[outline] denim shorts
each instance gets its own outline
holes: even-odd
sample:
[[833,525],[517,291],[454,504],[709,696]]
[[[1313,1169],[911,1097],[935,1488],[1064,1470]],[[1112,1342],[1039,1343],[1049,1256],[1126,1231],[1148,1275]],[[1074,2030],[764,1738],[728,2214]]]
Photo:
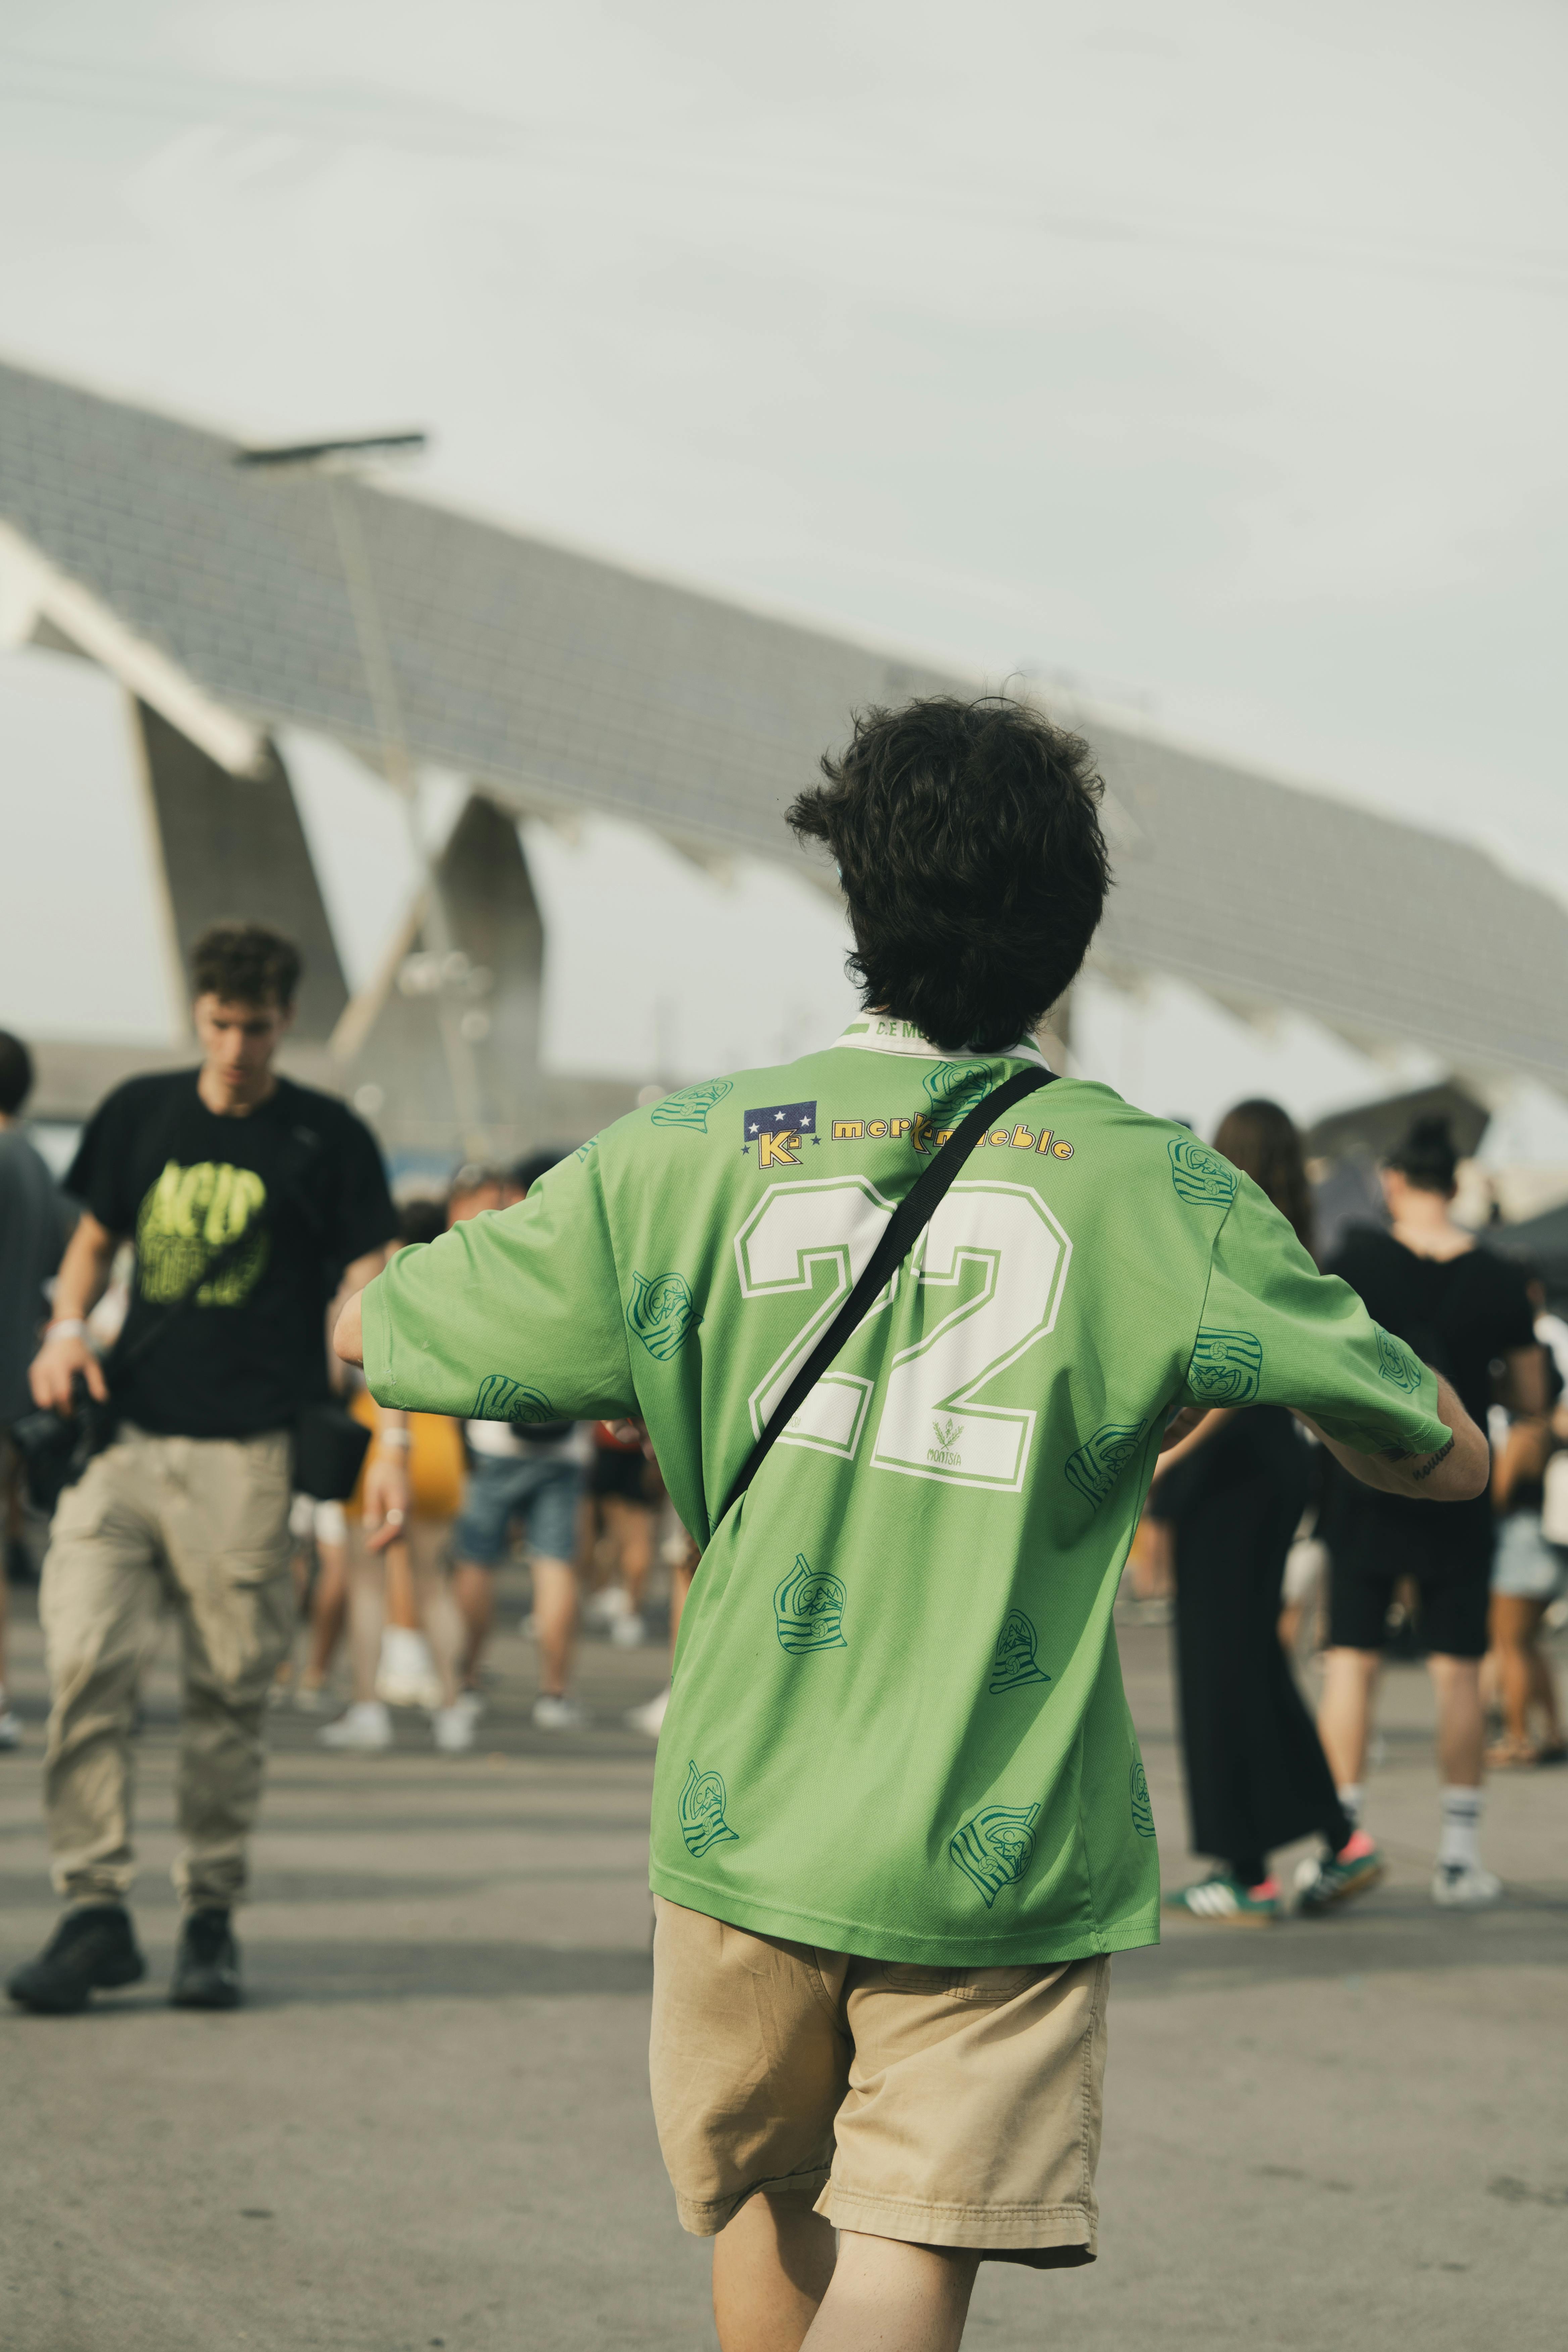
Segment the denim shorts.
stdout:
[[576,1551],[578,1502],[583,1487],[583,1472],[575,1462],[558,1458],[512,1461],[481,1454],[472,1461],[463,1508],[455,1527],[454,1547],[457,1558],[486,1568],[497,1567],[506,1555],[509,1532],[513,1521],[521,1521],[528,1549],[545,1557],[570,1562]]
[[1551,1601],[1563,1588],[1563,1570],[1560,1553],[1542,1536],[1538,1514],[1522,1511],[1508,1515],[1501,1520],[1491,1577],[1491,1591],[1507,1596]]

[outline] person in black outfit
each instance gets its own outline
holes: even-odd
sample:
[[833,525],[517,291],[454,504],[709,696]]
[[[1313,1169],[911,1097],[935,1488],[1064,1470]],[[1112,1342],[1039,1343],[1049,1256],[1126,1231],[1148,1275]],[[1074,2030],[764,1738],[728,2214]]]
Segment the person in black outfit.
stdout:
[[[245,1891],[247,1843],[259,1801],[268,1688],[293,1631],[295,1603],[289,1565],[293,1430],[304,1408],[328,1398],[325,1318],[334,1286],[354,1292],[383,1266],[396,1223],[375,1139],[342,1102],[277,1076],[270,1064],[289,1023],[300,961],[290,943],[257,925],[216,925],[195,948],[195,1026],[205,1055],[200,1068],[133,1079],[112,1092],[89,1122],[66,1185],[84,1209],[56,1281],[53,1318],[29,1372],[36,1404],[70,1414],[79,1383],[116,1415],[110,1440],[59,1501],[39,1592],[53,1697],[44,1771],[54,1881],[68,1907],[48,1946],[8,1979],[12,2000],[35,2010],[79,2011],[93,1990],[135,1981],[146,1969],[124,1903],[133,1877],[129,1743],[138,1684],[164,1598],[180,1620],[184,1695],[176,1790],[182,1851],[174,1873],[184,1916],[170,1998],[179,2006],[233,2007],[241,1990],[229,1911]],[[131,1308],[116,1349],[102,1367],[87,1345],[85,1323],[123,1238],[137,1245]],[[390,1542],[407,1510],[406,1473],[396,1457],[366,1474],[366,1515]]]
[[[1419,1595],[1421,1631],[1437,1697],[1442,1827],[1431,1892],[1440,1905],[1473,1908],[1497,1900],[1501,1883],[1479,1863],[1483,1730],[1478,1666],[1488,1647],[1489,1585],[1495,1539],[1493,1502],[1486,1493],[1441,1512],[1418,1502],[1355,1488],[1331,1465],[1324,1530],[1331,1562],[1330,1627],[1319,1727],[1346,1810],[1359,1819],[1372,1706],[1390,1603],[1401,1579],[1413,1579]],[[1376,1321],[1447,1378],[1479,1427],[1494,1400],[1531,1417],[1546,1410],[1546,1372],[1522,1269],[1482,1247],[1450,1217],[1458,1158],[1446,1119],[1420,1120],[1382,1171],[1392,1229],[1352,1227],[1330,1268],[1359,1294]]]
[[[1280,1892],[1268,1867],[1269,1851],[1316,1832],[1325,1838],[1323,1881],[1310,1909],[1364,1892],[1383,1874],[1382,1857],[1341,1808],[1330,1769],[1278,1633],[1286,1557],[1313,1487],[1311,1450],[1289,1411],[1272,1405],[1215,1412],[1166,1457],[1149,1507],[1174,1533],[1176,1661],[1192,1846],[1223,1862],[1217,1874],[1165,1897],[1166,1906],[1222,1925],[1268,1925],[1280,1916]],[[1310,1206],[1300,1139],[1288,1115],[1271,1101],[1251,1100],[1237,1106],[1219,1126],[1214,1147],[1260,1185],[1310,1252]]]

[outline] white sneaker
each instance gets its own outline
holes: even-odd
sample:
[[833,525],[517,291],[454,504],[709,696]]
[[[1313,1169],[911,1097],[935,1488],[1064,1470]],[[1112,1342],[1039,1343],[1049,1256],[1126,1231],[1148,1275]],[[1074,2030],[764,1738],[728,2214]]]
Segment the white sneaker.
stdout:
[[671,1693],[668,1685],[647,1703],[628,1711],[624,1717],[626,1726],[658,1741],[669,1704]]
[[610,1639],[613,1645],[629,1649],[642,1646],[648,1635],[645,1618],[638,1612],[629,1611],[615,1619],[610,1627]]
[[583,1613],[584,1623],[590,1626],[610,1628],[627,1615],[629,1610],[629,1601],[625,1589],[617,1584],[609,1584],[590,1594],[584,1606]]
[[1495,1904],[1503,1893],[1501,1881],[1492,1873],[1478,1864],[1438,1864],[1434,1872],[1431,1889],[1433,1902],[1439,1906],[1477,1909]]
[[5,1705],[3,1697],[0,1697],[0,1751],[13,1751],[21,1746],[23,1728],[20,1717]]
[[470,1722],[477,1724],[485,1713],[485,1704],[481,1692],[476,1688],[468,1687],[461,1690],[455,1703],[456,1709],[462,1711]]
[[449,1754],[467,1752],[474,1747],[476,1733],[476,1717],[459,1701],[448,1707],[437,1708],[431,1713],[431,1724],[435,1745],[438,1752]]
[[391,1748],[395,1737],[388,1707],[379,1699],[353,1703],[339,1720],[323,1727],[318,1735],[321,1744],[332,1749],[378,1751]]
[[571,1730],[585,1726],[589,1719],[586,1709],[571,1697],[542,1695],[535,1700],[532,1711],[532,1722],[536,1727],[551,1730]]
[[380,1663],[375,1680],[375,1696],[387,1705],[416,1706],[433,1710],[442,1704],[441,1685],[424,1634],[413,1629],[389,1626],[384,1631]]

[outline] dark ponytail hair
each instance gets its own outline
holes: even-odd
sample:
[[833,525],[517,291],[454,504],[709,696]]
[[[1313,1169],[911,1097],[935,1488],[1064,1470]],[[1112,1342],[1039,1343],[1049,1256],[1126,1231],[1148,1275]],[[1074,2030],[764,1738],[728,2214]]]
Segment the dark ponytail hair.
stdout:
[[1310,1255],[1313,1249],[1311,1195],[1305,1167],[1300,1136],[1287,1111],[1267,1098],[1252,1098],[1235,1106],[1221,1122],[1214,1139],[1215,1149],[1255,1181],[1285,1217]]
[[1415,1119],[1403,1143],[1388,1155],[1385,1165],[1402,1174],[1414,1188],[1449,1196],[1454,1192],[1458,1157],[1447,1116],[1439,1115]]

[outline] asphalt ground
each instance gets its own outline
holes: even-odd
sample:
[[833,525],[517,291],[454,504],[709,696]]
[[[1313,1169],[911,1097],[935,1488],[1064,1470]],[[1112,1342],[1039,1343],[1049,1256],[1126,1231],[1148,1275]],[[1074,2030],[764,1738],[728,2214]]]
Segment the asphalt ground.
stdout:
[[[707,2249],[676,2226],[646,2090],[650,1912],[644,1865],[652,1751],[619,1717],[659,1683],[663,1654],[585,1647],[581,1685],[595,1720],[582,1735],[547,1738],[528,1723],[533,1653],[512,1631],[496,1644],[494,1697],[471,1758],[437,1758],[419,1717],[406,1714],[385,1757],[328,1755],[309,1718],[279,1711],[251,1904],[240,1919],[250,1998],[236,2015],[174,2013],[163,2001],[177,1921],[169,1880],[175,1690],[167,1643],[149,1680],[139,1754],[142,1864],[135,1909],[153,1973],[79,2019],[0,2018],[0,2341],[8,2352],[489,2351],[711,2347]],[[1436,1816],[1426,1675],[1405,1666],[1385,1679],[1384,1760],[1371,1778],[1370,1821],[1394,1863],[1388,1882],[1341,1917],[1245,1933],[1175,1922],[1162,1948],[1114,1962],[1099,2264],[1068,2274],[983,2268],[966,2342],[996,2352],[1068,2342],[1079,2352],[1161,2347],[1381,2347],[1403,2338],[1428,2352],[1561,2352],[1568,2329],[1568,1772],[1505,1775],[1492,1781],[1485,1850],[1510,1889],[1503,1906],[1478,1917],[1436,1913],[1426,1894]],[[36,1623],[16,1594],[13,1676],[27,1742],[0,1763],[0,1963],[33,1950],[53,1922],[37,1799],[45,1694]],[[1133,1625],[1121,1637],[1171,1884],[1189,1875],[1164,1630]]]

